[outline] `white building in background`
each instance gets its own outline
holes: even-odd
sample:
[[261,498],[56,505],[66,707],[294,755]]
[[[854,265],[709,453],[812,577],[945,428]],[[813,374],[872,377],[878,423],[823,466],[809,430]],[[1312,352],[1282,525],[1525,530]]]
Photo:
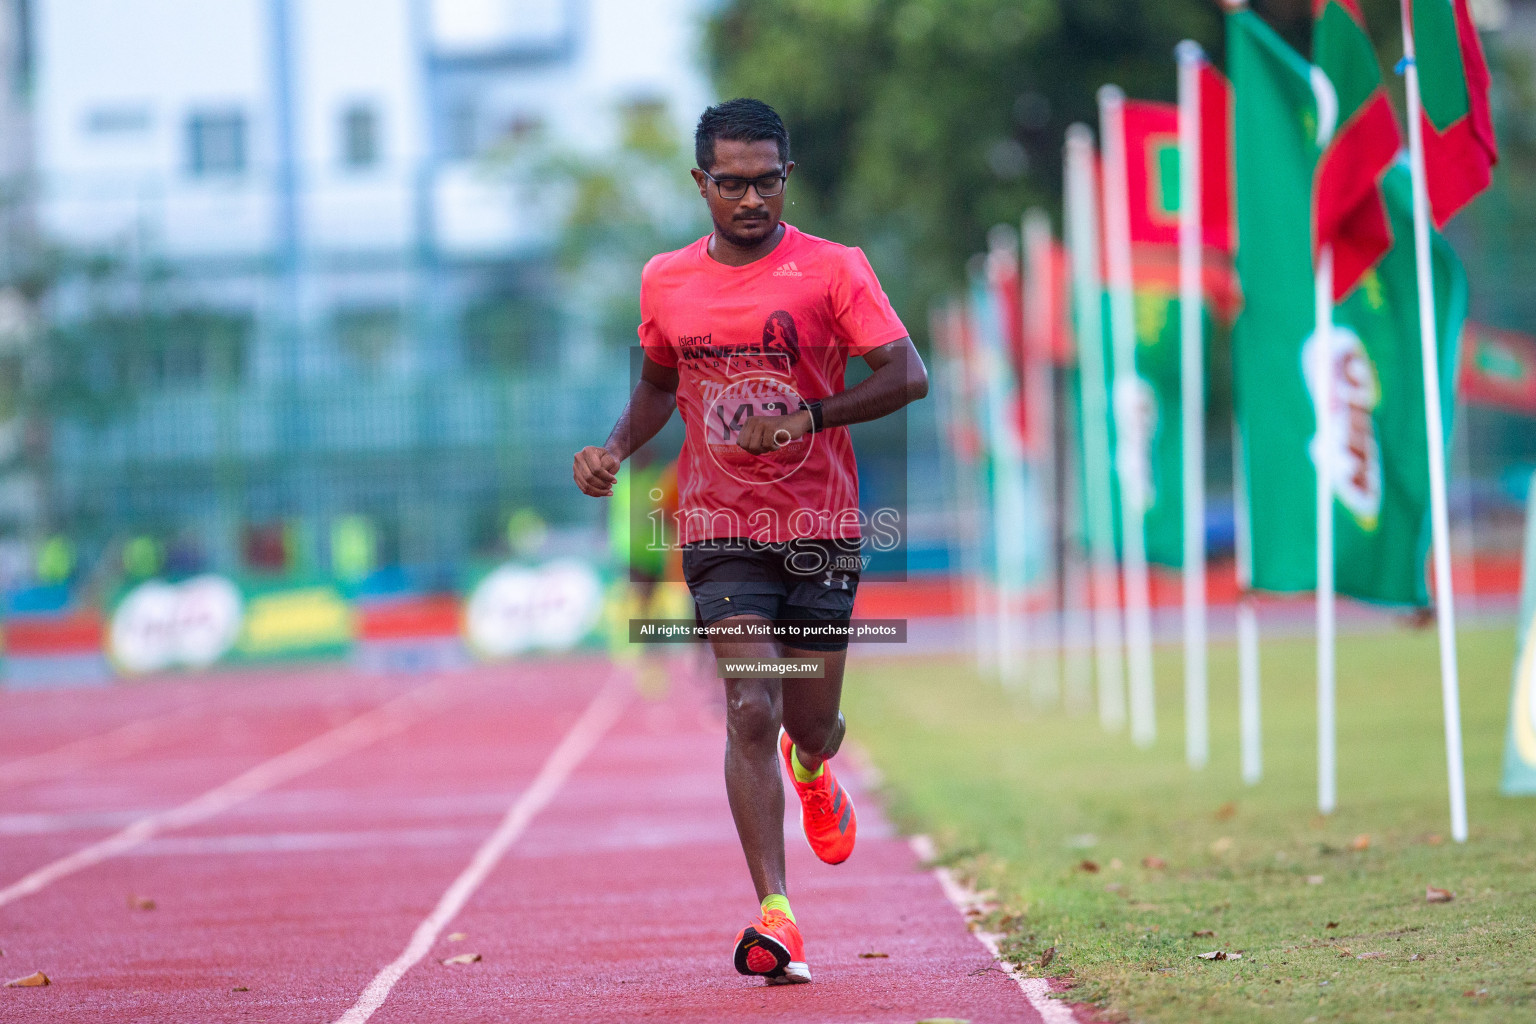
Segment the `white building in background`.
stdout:
[[[697,47],[709,0],[28,0],[37,217],[42,232],[68,252],[114,256],[113,281],[76,269],[49,296],[51,321],[88,333],[86,379],[127,381],[107,412],[52,424],[48,498],[54,521],[106,548],[134,531],[197,537],[216,565],[233,565],[254,523],[322,537],[340,515],[369,515],[402,564],[445,565],[469,551],[519,504],[589,518],[554,455],[596,433],[626,375],[579,374],[600,346],[556,281],[551,243],[562,212],[522,192],[496,162],[511,140],[536,138],[597,156],[617,142],[628,113],[665,109],[684,143],[709,94]],[[124,368],[106,350],[142,333],[147,294],[155,295],[160,345]],[[509,364],[500,352],[537,350],[541,365]]]
[[550,227],[546,217],[479,171],[477,159],[509,134],[544,126],[571,143],[599,148],[614,137],[615,117],[627,102],[665,102],[684,133],[708,96],[696,53],[702,0],[182,0],[32,0],[38,171],[46,197],[43,223],[63,241],[84,246],[133,244],[176,258],[257,256],[294,244],[310,255],[392,252],[427,246],[449,256],[508,255],[538,249]]

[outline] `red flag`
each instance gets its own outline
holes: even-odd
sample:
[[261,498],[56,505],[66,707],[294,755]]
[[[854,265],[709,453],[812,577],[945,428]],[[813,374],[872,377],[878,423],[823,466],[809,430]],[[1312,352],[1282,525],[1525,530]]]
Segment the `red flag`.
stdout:
[[[1128,100],[1124,106],[1129,201],[1134,280],[1137,285],[1178,290],[1178,261],[1180,182],[1178,139],[1178,108],[1171,104]],[[1235,240],[1230,84],[1217,71],[1208,68],[1202,76],[1201,165],[1202,176],[1201,203],[1202,236],[1205,248],[1203,274],[1205,291],[1216,315],[1226,321],[1234,317],[1240,302],[1238,281],[1230,263]]]
[[1428,193],[1436,225],[1442,227],[1464,206],[1489,186],[1498,157],[1489,96],[1491,81],[1481,43],[1466,0],[1412,0],[1410,10],[1422,100],[1421,119]]
[[1329,78],[1338,101],[1338,124],[1317,166],[1313,200],[1314,250],[1330,244],[1334,249],[1334,299],[1343,299],[1392,247],[1393,240],[1380,182],[1401,149],[1401,136],[1386,93],[1358,0],[1314,0],[1313,62]]
[[1235,211],[1234,132],[1234,102],[1231,82],[1209,62],[1202,61],[1200,69],[1200,135],[1202,204],[1201,223],[1205,246],[1230,258],[1235,252],[1237,237]]

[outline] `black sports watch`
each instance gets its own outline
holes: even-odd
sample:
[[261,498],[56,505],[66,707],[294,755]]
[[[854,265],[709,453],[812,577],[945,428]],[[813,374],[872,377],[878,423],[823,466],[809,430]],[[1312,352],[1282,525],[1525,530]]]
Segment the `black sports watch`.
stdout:
[[818,400],[807,403],[803,399],[800,403],[800,408],[811,413],[812,424],[810,433],[815,434],[821,432],[824,427],[824,415],[822,402]]

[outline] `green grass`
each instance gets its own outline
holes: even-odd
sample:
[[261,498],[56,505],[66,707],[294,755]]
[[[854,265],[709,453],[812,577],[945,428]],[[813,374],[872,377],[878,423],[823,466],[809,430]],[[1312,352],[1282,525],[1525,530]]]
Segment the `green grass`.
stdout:
[[[1211,649],[1213,757],[1204,772],[1190,772],[1183,758],[1182,665],[1177,647],[1158,651],[1159,738],[1151,750],[1136,750],[1125,735],[1105,736],[1094,716],[1035,711],[957,658],[890,661],[853,658],[845,704],[852,732],[882,770],[890,812],[905,830],[931,833],[944,860],[978,888],[998,893],[989,929],[1007,933],[1003,953],[1034,975],[1072,976],[1073,999],[1096,1003],[1110,1019],[1156,1022],[1251,1021],[1536,1021],[1536,802],[1497,795],[1514,644],[1513,629],[1465,631],[1460,648],[1471,838],[1464,846],[1450,842],[1434,631],[1346,636],[1339,641],[1339,808],[1327,820],[1316,814],[1314,650],[1310,640],[1268,640],[1263,651],[1265,778],[1253,788],[1242,785],[1238,769],[1234,648],[1220,644]],[[1193,957],[1214,949],[1243,952],[1241,961],[1208,962]],[[1450,903],[1427,903],[1426,885],[1453,891]],[[1041,956],[1054,945],[1056,957],[1042,969]],[[1148,857],[1162,858],[1166,868],[1143,867]]]

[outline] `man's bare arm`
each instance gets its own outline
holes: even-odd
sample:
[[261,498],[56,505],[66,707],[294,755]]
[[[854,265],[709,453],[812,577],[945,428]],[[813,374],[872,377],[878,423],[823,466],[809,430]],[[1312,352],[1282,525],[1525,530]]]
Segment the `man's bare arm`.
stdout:
[[[909,337],[873,349],[863,357],[874,373],[854,387],[823,399],[823,429],[873,420],[890,414],[910,403],[926,396],[928,389],[928,372]],[[802,411],[783,417],[753,417],[746,422],[738,438],[738,446],[754,454],[769,452],[809,432],[812,425],[810,411]]]
[[677,368],[663,366],[645,356],[641,376],[625,408],[603,446],[589,446],[576,453],[573,465],[573,476],[579,488],[589,496],[610,496],[621,463],[656,435],[668,422],[676,405],[676,392],[679,380]]

